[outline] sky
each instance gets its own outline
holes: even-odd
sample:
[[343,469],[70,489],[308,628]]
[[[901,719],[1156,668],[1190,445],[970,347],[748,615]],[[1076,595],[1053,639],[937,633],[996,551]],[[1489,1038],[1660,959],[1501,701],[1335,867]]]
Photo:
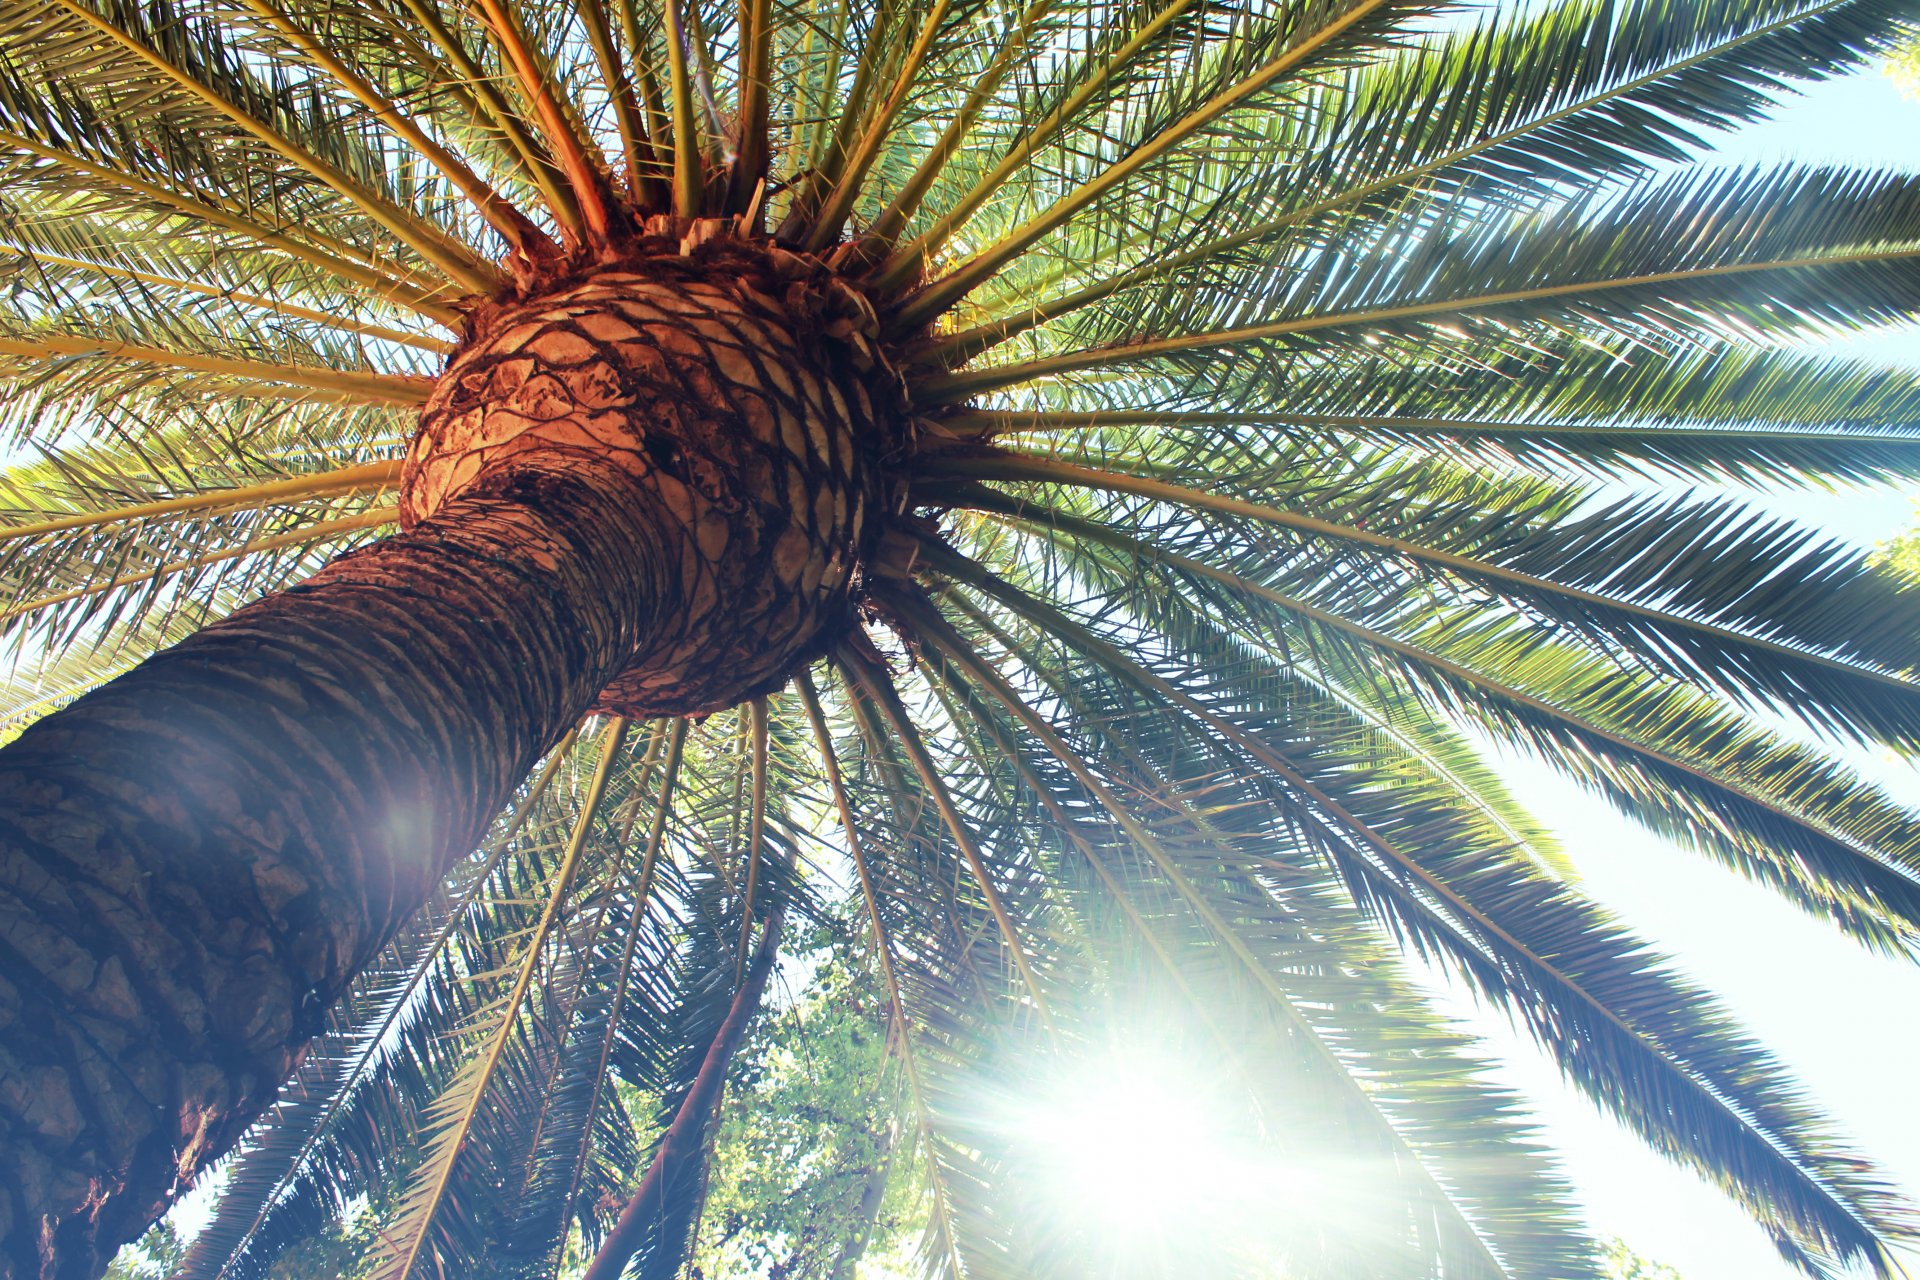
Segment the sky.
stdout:
[[[1535,764],[1511,758],[1502,765],[1511,785],[1559,834],[1588,891],[1643,936],[1655,938],[1683,970],[1717,992],[1794,1073],[1861,1151],[1878,1161],[1913,1201],[1920,1201],[1920,1104],[1912,1087],[1920,1057],[1920,966],[1870,956],[1777,898],[1643,831],[1599,800]],[[1800,1274],[1781,1262],[1760,1230],[1723,1196],[1659,1158],[1560,1084],[1552,1067],[1489,1021],[1475,1024],[1511,1050],[1506,1078],[1534,1098],[1552,1145],[1560,1150],[1597,1232],[1621,1237],[1643,1255],[1676,1268],[1685,1280],[1787,1280]],[[1720,147],[1720,157],[1736,163],[1789,160],[1920,169],[1920,104],[1877,68],[1815,87]],[[1761,495],[1765,507],[1870,546],[1914,525],[1914,491],[1892,487]],[[1837,351],[1920,370],[1920,326],[1822,344]],[[1901,801],[1920,800],[1920,771],[1903,761],[1860,754],[1858,762]],[[1920,1280],[1920,1254],[1907,1263]]]

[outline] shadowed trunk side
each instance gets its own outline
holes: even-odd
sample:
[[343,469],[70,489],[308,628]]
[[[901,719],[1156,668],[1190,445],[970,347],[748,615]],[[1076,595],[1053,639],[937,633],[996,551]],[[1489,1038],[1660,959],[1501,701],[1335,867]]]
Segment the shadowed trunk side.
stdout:
[[254,603],[32,727],[0,756],[0,1276],[91,1278],[269,1103],[330,1004],[459,856],[473,848],[516,785],[676,609],[680,558],[627,486],[608,474],[567,478],[528,468],[464,495],[407,534],[343,557],[298,588]]

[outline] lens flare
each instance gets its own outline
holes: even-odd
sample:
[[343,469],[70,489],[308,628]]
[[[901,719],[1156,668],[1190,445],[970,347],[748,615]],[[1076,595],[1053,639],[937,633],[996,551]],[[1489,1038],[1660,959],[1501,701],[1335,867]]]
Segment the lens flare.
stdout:
[[1180,1275],[1277,1276],[1295,1232],[1322,1211],[1320,1171],[1289,1157],[1263,1130],[1257,1110],[1247,1093],[1223,1086],[1222,1072],[1172,1052],[1157,1055],[1132,1048],[1081,1059],[1025,1101],[1018,1119],[1037,1193],[1032,1204],[1058,1257],[1079,1257],[1085,1274],[1112,1277]]
[[1233,1137],[1202,1085],[1165,1064],[1120,1060],[1077,1080],[1062,1081],[1056,1094],[1035,1108],[1029,1132],[1043,1148],[1050,1195],[1078,1216],[1096,1219],[1103,1228],[1127,1233],[1177,1226],[1203,1213],[1229,1179],[1239,1157]]

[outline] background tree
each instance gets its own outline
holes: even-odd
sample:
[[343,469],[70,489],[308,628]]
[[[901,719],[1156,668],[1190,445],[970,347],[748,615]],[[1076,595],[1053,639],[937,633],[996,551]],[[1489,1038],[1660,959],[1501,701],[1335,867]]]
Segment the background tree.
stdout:
[[170,1223],[163,1219],[138,1241],[121,1250],[106,1273],[109,1280],[159,1280],[174,1273],[184,1258],[184,1246]]
[[1885,541],[1875,550],[1879,563],[1910,578],[1920,579],[1920,529],[1911,531]]
[[1920,93],[1920,41],[1908,41],[1897,46],[1889,53],[1886,64],[1886,72],[1901,84],[1902,88],[1909,93]]
[[801,952],[819,963],[811,981],[745,1047],[736,1062],[707,1175],[702,1220],[690,1267],[705,1277],[760,1275],[853,1280],[856,1262],[871,1249],[876,1256],[904,1252],[910,1262],[912,1239],[926,1221],[920,1175],[898,1121],[902,1090],[897,1067],[892,1066],[885,991],[861,975],[850,947],[822,949],[823,938]]
[[785,934],[818,918],[825,876],[856,887],[930,1209],[925,1265],[948,1275],[1043,1274],[1115,1252],[1097,1229],[1031,1210],[1050,1160],[1009,1115],[1064,1071],[1155,1035],[1205,1048],[1211,1101],[1297,1171],[1325,1211],[1277,1220],[1276,1254],[1217,1266],[1374,1275],[1585,1276],[1600,1267],[1552,1164],[1396,953],[1408,948],[1523,1026],[1574,1083],[1659,1151],[1722,1186],[1809,1272],[1889,1269],[1909,1211],[1725,1013],[1557,874],[1551,842],[1473,753],[1463,728],[1536,755],[1696,851],[1773,888],[1869,948],[1908,954],[1920,922],[1920,827],[1911,811],[1772,719],[1795,716],[1828,744],[1920,742],[1920,592],[1841,545],[1665,481],[1831,484],[1920,468],[1913,377],[1792,351],[1794,335],[1909,316],[1920,293],[1920,181],[1899,173],[1696,166],[1713,132],[1763,114],[1781,84],[1851,69],[1911,35],[1900,0],[1585,0],[1459,12],[1426,0],[794,0],[477,0],[0,0],[4,421],[34,453],[6,479],[5,615],[27,661],[0,780],[0,1249],[14,1273],[89,1276],[225,1152],[225,1191],[182,1269],[237,1278],[366,1201],[381,1206],[374,1275],[551,1274],[572,1258],[671,1270],[690,1239],[717,1097]]
[[1604,1245],[1607,1274],[1612,1280],[1681,1280],[1679,1273],[1673,1268],[1647,1259],[1637,1254],[1621,1239],[1608,1239]]

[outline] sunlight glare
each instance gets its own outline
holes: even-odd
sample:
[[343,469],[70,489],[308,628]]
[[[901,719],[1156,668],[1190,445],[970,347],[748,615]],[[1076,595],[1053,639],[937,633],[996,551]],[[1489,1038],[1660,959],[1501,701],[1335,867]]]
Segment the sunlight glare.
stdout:
[[1212,1232],[1264,1207],[1298,1202],[1311,1191],[1311,1180],[1277,1160],[1249,1131],[1248,1118],[1221,1103],[1218,1081],[1180,1062],[1114,1055],[1058,1081],[1025,1117],[1025,1126],[1043,1170],[1047,1196],[1055,1210],[1102,1234],[1136,1240],[1151,1237],[1163,1240],[1194,1231]]
[[1150,1217],[1185,1218],[1199,1207],[1226,1154],[1216,1116],[1210,1115],[1203,1091],[1152,1064],[1116,1063],[1106,1076],[1060,1091],[1037,1119],[1037,1135],[1047,1144],[1058,1190],[1077,1207],[1125,1227]]

